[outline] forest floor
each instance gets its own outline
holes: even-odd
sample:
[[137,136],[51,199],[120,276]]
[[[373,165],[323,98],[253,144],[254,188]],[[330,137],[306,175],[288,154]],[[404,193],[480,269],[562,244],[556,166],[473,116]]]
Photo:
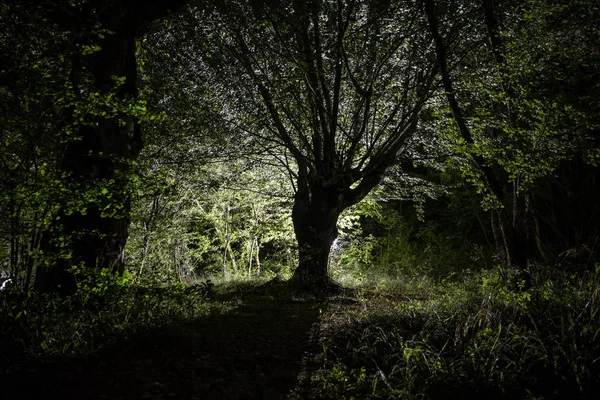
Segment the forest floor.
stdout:
[[322,335],[344,308],[355,309],[365,305],[358,300],[295,294],[279,282],[256,287],[237,286],[216,295],[209,301],[228,305],[225,311],[221,310],[200,319],[175,322],[132,335],[119,337],[99,351],[85,356],[38,358],[14,365],[5,373],[0,375],[1,393],[10,394],[6,399],[172,399],[299,399],[309,397],[311,374],[318,368],[315,358]]
[[132,286],[94,300],[63,300],[27,295],[19,301],[0,300],[0,378],[0,399],[236,399],[561,399],[565,398],[596,399],[600,389],[600,275],[578,280],[540,281],[529,291],[507,289],[493,271],[436,283],[424,277],[390,285],[367,285],[343,290],[338,294],[316,295],[296,291],[281,281],[220,284],[213,290],[203,285],[150,288]]

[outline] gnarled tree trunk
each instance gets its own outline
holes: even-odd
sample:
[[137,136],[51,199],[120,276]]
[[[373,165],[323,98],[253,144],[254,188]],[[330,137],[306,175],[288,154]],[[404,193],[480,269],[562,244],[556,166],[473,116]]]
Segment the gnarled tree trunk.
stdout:
[[337,223],[339,216],[343,210],[343,196],[336,187],[328,188],[318,187],[314,187],[301,189],[297,191],[292,213],[294,228],[299,248],[299,263],[294,273],[292,280],[306,287],[322,289],[331,284],[331,280],[328,270],[328,260],[331,247],[337,236]]

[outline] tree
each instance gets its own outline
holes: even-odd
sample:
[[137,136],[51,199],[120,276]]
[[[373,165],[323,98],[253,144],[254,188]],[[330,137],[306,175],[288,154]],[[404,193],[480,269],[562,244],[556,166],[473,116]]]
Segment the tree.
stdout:
[[189,19],[189,14],[178,18],[159,21],[140,43],[140,91],[148,103],[149,120],[145,122],[144,145],[136,166],[139,178],[133,206],[134,214],[132,232],[126,255],[128,264],[135,273],[144,277],[175,278],[174,270],[186,278],[222,274],[226,277],[263,272],[272,273],[279,265],[269,261],[273,252],[280,254],[272,245],[280,240],[287,245],[289,215],[280,213],[282,198],[289,200],[289,185],[281,171],[272,166],[273,161],[256,142],[242,137],[220,118],[211,85],[194,67],[197,55],[190,43],[187,26],[181,22]]
[[[574,79],[565,77],[565,69],[598,63],[593,51],[587,55],[584,48],[593,49],[594,38],[581,41],[583,47],[573,50],[576,55],[567,63],[561,60],[566,37],[589,36],[585,33],[593,26],[592,20],[598,16],[597,10],[589,9],[582,3],[574,2],[568,7],[556,6],[549,2],[534,2],[527,4],[483,2],[482,7],[475,7],[475,24],[484,39],[469,56],[465,49],[465,42],[473,42],[472,38],[456,34],[448,22],[440,22],[442,15],[455,21],[465,17],[448,12],[446,4],[436,7],[434,0],[426,0],[425,6],[430,32],[436,43],[436,52],[446,96],[459,138],[457,147],[469,161],[462,169],[487,194],[488,206],[494,209],[498,241],[504,251],[504,265],[515,267],[527,279],[531,260],[535,259],[537,251],[543,255],[545,250],[539,245],[547,233],[540,230],[539,217],[547,211],[537,212],[541,182],[551,180],[561,165],[570,164],[587,153],[595,118],[590,111],[597,102],[592,101],[587,111],[583,112],[578,100],[574,101],[563,81]],[[599,72],[590,68],[580,77],[594,87]],[[549,23],[553,19],[568,17],[565,26],[578,26],[577,30],[566,33],[562,24]],[[591,125],[581,124],[582,119]]]
[[[275,273],[286,272],[291,265],[287,262],[295,247],[290,217],[285,211],[290,205],[289,183],[279,170],[262,162],[250,162],[245,158],[224,160],[216,159],[199,159],[184,170],[179,164],[169,164],[170,158],[154,157],[153,162],[146,171],[142,171],[140,188],[134,197],[131,233],[126,254],[128,267],[136,279],[160,281],[186,280],[219,276],[227,279],[231,277],[271,276]],[[147,146],[143,151],[153,153],[152,146]]]
[[[434,0],[425,0],[425,11],[428,19],[430,32],[435,41],[437,58],[447,99],[460,136],[468,145],[473,146],[475,141],[457,99],[453,82],[450,76],[448,63],[447,46],[441,37]],[[524,252],[522,231],[518,230],[517,225],[506,221],[507,217],[500,208],[498,212],[498,216],[509,262],[513,260],[522,271],[526,271],[527,265],[527,258]],[[505,199],[505,189],[499,181],[496,173],[488,161],[481,154],[473,153],[469,155],[480,172],[483,182],[491,194],[501,201]],[[495,41],[498,38],[496,32],[491,32],[491,39]],[[494,54],[500,54],[500,50],[494,47]],[[493,18],[488,14],[489,19]],[[488,26],[492,25],[491,21]]]
[[223,117],[230,125],[263,142],[265,146],[287,169],[294,182],[295,193],[292,217],[299,248],[299,263],[292,280],[308,286],[325,287],[330,283],[327,267],[330,248],[337,235],[336,221],[343,210],[360,201],[375,187],[400,154],[408,148],[419,127],[419,116],[435,88],[435,64],[428,50],[431,40],[423,33],[424,21],[417,2],[395,3],[383,1],[287,1],[276,4],[228,1],[204,10],[196,10],[197,26],[192,29],[198,32],[196,52],[202,55],[203,63],[194,67],[201,71],[212,71],[215,97],[219,98]]
[[[28,26],[27,16],[15,14],[27,9],[34,15],[44,15],[36,21],[50,28],[50,36],[60,37],[66,47],[57,50],[70,67],[69,78],[57,99],[69,99],[67,104],[57,104],[63,111],[62,131],[69,133],[57,166],[62,188],[59,211],[53,217],[53,225],[43,234],[42,249],[48,257],[45,263],[38,264],[35,286],[40,291],[61,291],[68,294],[76,289],[76,279],[70,267],[78,264],[121,272],[124,268],[123,251],[127,238],[130,205],[128,189],[131,162],[137,157],[142,145],[139,118],[145,112],[141,104],[136,102],[137,90],[136,37],[143,33],[149,22],[166,15],[168,11],[183,5],[186,1],[116,2],[100,0],[79,2],[65,1],[39,4],[25,0],[3,6],[3,14],[16,17],[10,19],[18,31]],[[27,57],[38,58],[40,65],[48,64],[44,53],[32,52]]]
[[0,52],[4,55],[0,72],[0,247],[0,264],[18,286],[29,287],[39,255],[42,231],[47,228],[55,207],[54,200],[58,187],[56,183],[60,177],[57,170],[57,159],[63,148],[61,144],[66,128],[64,121],[64,111],[60,104],[64,99],[65,86],[69,80],[69,43],[66,36],[47,20],[42,10],[17,2],[0,6]]

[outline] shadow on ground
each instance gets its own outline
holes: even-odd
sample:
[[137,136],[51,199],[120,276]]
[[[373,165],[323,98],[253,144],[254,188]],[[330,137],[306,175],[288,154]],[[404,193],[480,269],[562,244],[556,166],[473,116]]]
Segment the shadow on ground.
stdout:
[[278,399],[302,397],[302,382],[298,377],[303,375],[304,361],[312,345],[311,336],[319,319],[319,306],[317,301],[300,301],[295,299],[252,294],[252,302],[238,297],[239,307],[226,314],[210,316],[204,319],[157,328],[153,331],[128,337],[122,337],[101,352],[82,358],[45,360],[22,366],[15,372],[0,377],[2,398],[11,399],[180,399]]

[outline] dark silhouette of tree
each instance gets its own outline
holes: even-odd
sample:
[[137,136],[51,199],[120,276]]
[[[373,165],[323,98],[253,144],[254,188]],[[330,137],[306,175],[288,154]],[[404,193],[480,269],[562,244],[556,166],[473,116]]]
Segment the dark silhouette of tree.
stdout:
[[[425,11],[428,19],[429,29],[435,42],[438,63],[446,96],[460,135],[468,145],[473,145],[475,141],[468,125],[462,109],[457,100],[454,85],[449,73],[447,47],[440,33],[434,0],[425,0]],[[513,263],[523,272],[527,272],[526,236],[522,229],[522,219],[511,220],[504,208],[497,208],[496,210],[504,245],[508,258],[508,264]],[[504,186],[499,181],[497,174],[486,159],[481,154],[471,154],[472,161],[481,172],[481,176],[489,192],[502,201],[507,197]],[[499,42],[499,34],[497,30],[497,22],[494,18],[493,10],[488,9],[492,6],[486,3],[486,23],[489,29],[493,50],[494,57],[499,64],[503,64],[502,54]]]
[[[76,277],[69,267],[81,264],[91,268],[109,269],[119,274],[124,271],[123,253],[128,234],[130,199],[128,184],[131,177],[130,166],[143,146],[138,118],[143,110],[136,108],[137,86],[136,38],[143,34],[149,23],[186,3],[180,0],[170,1],[110,1],[98,0],[82,2],[67,1],[47,3],[23,2],[24,6],[43,12],[51,25],[68,37],[71,44],[71,89],[76,95],[88,91],[112,107],[108,112],[87,112],[76,105],[69,107],[66,118],[70,123],[79,118],[76,130],[66,145],[58,166],[64,178],[65,190],[61,207],[52,226],[44,235],[42,247],[48,257],[37,269],[35,288],[41,291],[73,292],[77,286]],[[67,204],[74,199],[80,201],[76,209],[72,209]]]
[[[437,57],[446,97],[458,135],[465,144],[462,148],[473,177],[490,197],[497,245],[503,255],[503,264],[519,272],[522,284],[528,286],[531,262],[543,256],[545,262],[555,262],[547,256],[557,254],[544,243],[558,232],[564,214],[572,214],[571,223],[576,223],[575,213],[566,210],[570,201],[562,201],[563,210],[554,209],[549,216],[548,210],[556,207],[545,192],[553,185],[555,192],[562,192],[559,175],[570,174],[571,168],[588,170],[596,152],[596,113],[592,111],[599,103],[588,94],[598,87],[598,64],[593,35],[589,34],[598,17],[597,8],[588,8],[586,2],[573,2],[564,7],[549,2],[529,3],[484,1],[473,9],[469,22],[476,27],[473,36],[482,38],[470,57],[466,51],[469,42],[476,42],[473,37],[457,34],[453,26],[466,24],[464,16],[450,10],[447,3],[425,0],[425,8],[430,32],[435,42]],[[581,233],[573,236],[559,232],[565,243],[586,242]],[[567,49],[566,37],[584,37],[579,46]],[[575,91],[586,100],[586,107],[571,94]],[[570,69],[582,71],[577,77],[564,73]],[[590,206],[590,218],[595,218],[595,207]],[[568,62],[563,55],[566,51],[570,56]]]
[[214,71],[215,91],[223,99],[224,117],[237,127],[243,126],[246,133],[282,150],[279,156],[296,184],[292,217],[299,248],[299,263],[292,280],[310,287],[325,287],[329,285],[328,258],[331,246],[337,235],[337,222],[341,212],[362,200],[380,181],[388,169],[409,146],[418,131],[420,113],[434,91],[436,74],[434,56],[428,52],[430,41],[424,31],[425,22],[418,1],[399,4],[375,1],[286,1],[275,4],[247,2],[224,2],[213,9],[198,12],[198,21],[215,21],[200,28],[204,43],[200,48],[205,64]]

